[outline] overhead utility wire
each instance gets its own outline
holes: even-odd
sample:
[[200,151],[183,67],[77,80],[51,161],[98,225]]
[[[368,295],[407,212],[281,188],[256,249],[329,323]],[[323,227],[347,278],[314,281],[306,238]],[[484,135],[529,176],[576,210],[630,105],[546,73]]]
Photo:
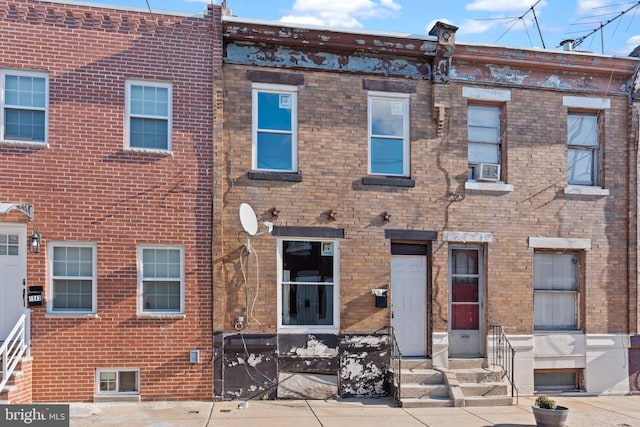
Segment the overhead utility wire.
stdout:
[[630,11],[634,9],[640,5],[640,0],[634,4],[634,5],[623,11],[614,17],[601,24],[596,28],[587,34],[577,39],[573,42],[573,46],[576,47],[583,43],[585,39],[589,37],[597,32],[602,30],[606,26],[611,23],[615,21]]

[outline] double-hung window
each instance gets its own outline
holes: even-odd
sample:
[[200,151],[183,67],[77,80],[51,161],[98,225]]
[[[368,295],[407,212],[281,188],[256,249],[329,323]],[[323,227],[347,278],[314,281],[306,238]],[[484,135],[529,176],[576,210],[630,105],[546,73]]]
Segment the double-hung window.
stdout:
[[502,147],[501,116],[501,108],[497,106],[477,105],[468,105],[468,180],[472,181],[477,180],[489,180],[496,181],[500,179],[500,170]]
[[144,314],[179,314],[184,313],[184,247],[144,246],[140,246],[139,251],[139,274],[140,278],[139,289],[140,300],[139,313]]
[[279,275],[281,284],[279,293],[280,301],[279,305],[281,309],[279,323],[280,328],[316,329],[337,330],[338,326],[339,307],[338,268],[338,241],[282,240],[279,243]]
[[0,70],[0,108],[1,112],[0,119],[1,141],[35,143],[47,143],[48,102],[48,75],[44,73],[4,70]]
[[541,330],[552,330],[579,329],[579,264],[580,260],[579,253],[572,252],[566,253],[539,252],[534,254],[534,329]]
[[130,80],[126,82],[126,109],[127,147],[131,149],[171,151],[172,113],[172,86],[168,83]]
[[51,275],[50,280],[50,296],[48,300],[48,311],[54,313],[96,313],[96,245],[91,243],[49,242],[48,250]]
[[600,185],[600,153],[598,140],[599,118],[598,114],[588,113],[569,113],[567,117],[568,168],[568,184],[575,185],[595,186]]
[[369,142],[368,159],[369,174],[376,175],[408,177],[410,173],[409,156],[409,119],[410,115],[409,106],[410,95],[402,93],[368,92],[368,132]]
[[297,86],[254,83],[252,95],[252,141],[252,166],[253,170],[280,172],[297,172],[298,168],[297,113]]

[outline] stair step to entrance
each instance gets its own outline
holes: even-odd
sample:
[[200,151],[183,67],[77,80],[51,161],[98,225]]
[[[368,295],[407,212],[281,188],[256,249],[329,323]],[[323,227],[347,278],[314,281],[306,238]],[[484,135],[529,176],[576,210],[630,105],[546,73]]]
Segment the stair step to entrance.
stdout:
[[401,384],[401,398],[420,398],[449,397],[449,390],[447,385],[443,384],[409,384]]
[[443,397],[439,397],[437,398],[402,398],[400,401],[400,406],[404,408],[424,408],[447,407],[453,407],[453,402],[451,399]]
[[478,369],[483,368],[487,366],[486,359],[482,358],[449,358],[448,361],[448,367],[450,370],[465,369]]
[[488,406],[509,406],[513,405],[513,398],[509,396],[465,396],[465,406],[469,407]]
[[417,384],[444,384],[444,376],[442,372],[437,370],[429,369],[402,369],[401,374],[401,384],[403,385],[412,383]]
[[503,377],[501,368],[492,367],[488,368],[460,369],[455,370],[456,379],[461,383],[472,383],[495,382],[501,382]]
[[401,361],[401,366],[402,370],[409,369],[432,369],[433,367],[432,359],[418,358],[403,358]]
[[465,397],[488,396],[503,396],[507,395],[508,390],[506,384],[502,382],[484,382],[482,383],[461,383],[460,386],[463,392]]

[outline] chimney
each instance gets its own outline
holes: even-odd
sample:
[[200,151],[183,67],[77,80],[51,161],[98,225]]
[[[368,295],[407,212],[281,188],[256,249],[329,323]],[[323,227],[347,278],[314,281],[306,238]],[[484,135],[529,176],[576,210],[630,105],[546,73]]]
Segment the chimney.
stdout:
[[575,40],[573,39],[567,39],[560,42],[560,46],[566,51],[573,51],[574,49],[574,44]]

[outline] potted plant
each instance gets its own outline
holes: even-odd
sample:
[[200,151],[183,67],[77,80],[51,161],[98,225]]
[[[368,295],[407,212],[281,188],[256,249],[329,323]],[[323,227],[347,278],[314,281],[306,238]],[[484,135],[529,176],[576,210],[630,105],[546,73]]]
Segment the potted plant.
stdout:
[[537,426],[542,427],[564,427],[568,416],[568,408],[563,406],[558,406],[553,399],[545,395],[539,395],[537,398],[532,408],[536,423]]

